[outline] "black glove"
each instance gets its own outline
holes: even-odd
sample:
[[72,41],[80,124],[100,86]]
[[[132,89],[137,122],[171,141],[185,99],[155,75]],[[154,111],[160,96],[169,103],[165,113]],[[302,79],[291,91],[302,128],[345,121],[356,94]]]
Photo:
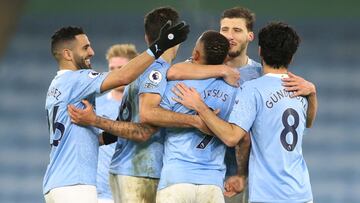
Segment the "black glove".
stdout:
[[113,143],[116,142],[118,137],[113,135],[109,133],[104,131],[102,134],[104,143],[104,145],[108,145]]
[[169,20],[161,29],[158,37],[149,48],[154,55],[156,59],[160,57],[166,50],[186,40],[188,34],[190,30],[188,25],[183,21],[172,27],[171,26],[171,21]]

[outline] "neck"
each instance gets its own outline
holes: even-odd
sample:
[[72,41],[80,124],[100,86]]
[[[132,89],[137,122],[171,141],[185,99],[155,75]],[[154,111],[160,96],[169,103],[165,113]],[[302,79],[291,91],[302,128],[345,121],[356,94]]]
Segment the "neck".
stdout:
[[71,62],[69,61],[60,61],[59,64],[59,69],[62,70],[71,70],[75,71],[79,69]]
[[113,90],[110,92],[112,98],[117,101],[121,101],[123,95],[123,91]]
[[265,74],[269,73],[278,74],[287,74],[288,70],[287,68],[283,66],[278,68],[275,68],[264,63],[263,64],[263,73]]
[[249,58],[246,54],[246,51],[242,52],[239,56],[232,58],[226,62],[226,66],[227,65],[234,68],[239,68],[240,66],[240,68],[246,65],[247,65]]
[[174,59],[175,59],[177,51],[174,46],[173,48],[171,48],[165,51],[161,56],[161,58],[167,62],[167,63],[171,64]]

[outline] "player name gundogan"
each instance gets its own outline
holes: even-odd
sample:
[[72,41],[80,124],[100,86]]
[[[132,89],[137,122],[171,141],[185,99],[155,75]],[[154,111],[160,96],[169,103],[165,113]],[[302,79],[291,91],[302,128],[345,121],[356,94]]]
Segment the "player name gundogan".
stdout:
[[[288,97],[289,98],[293,96],[294,94],[294,92],[290,92],[285,90],[286,89],[283,89],[279,90],[274,93],[270,94],[270,98],[266,101],[266,107],[268,108],[272,108],[274,105],[275,104],[284,98]],[[297,96],[290,99],[296,99],[300,101],[303,105],[304,109],[306,106],[305,98],[301,96]]]

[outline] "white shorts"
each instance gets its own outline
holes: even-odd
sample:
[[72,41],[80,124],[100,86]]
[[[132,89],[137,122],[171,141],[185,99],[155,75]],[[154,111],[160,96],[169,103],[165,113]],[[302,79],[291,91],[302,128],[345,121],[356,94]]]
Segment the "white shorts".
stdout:
[[97,194],[96,187],[92,185],[75,185],[71,186],[66,186],[52,189],[45,195],[45,199],[46,203],[96,203],[98,202],[97,198]]
[[115,202],[111,199],[98,199],[98,203],[113,203]]
[[205,202],[210,203],[224,203],[224,198],[223,193],[220,187],[213,185],[198,185],[192,184],[183,183],[179,184],[175,184],[160,190],[157,193],[156,202],[159,203],[201,203]]
[[156,199],[156,193],[159,179],[141,177],[137,177],[120,175],[110,174],[109,181],[110,181],[110,185],[115,203],[154,203]]

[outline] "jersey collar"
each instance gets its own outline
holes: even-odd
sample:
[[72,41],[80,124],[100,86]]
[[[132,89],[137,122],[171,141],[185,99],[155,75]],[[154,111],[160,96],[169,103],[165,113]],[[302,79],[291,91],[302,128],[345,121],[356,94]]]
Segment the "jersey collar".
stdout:
[[278,74],[272,73],[268,73],[264,75],[267,76],[272,77],[283,78],[288,78],[289,77],[288,74]]

